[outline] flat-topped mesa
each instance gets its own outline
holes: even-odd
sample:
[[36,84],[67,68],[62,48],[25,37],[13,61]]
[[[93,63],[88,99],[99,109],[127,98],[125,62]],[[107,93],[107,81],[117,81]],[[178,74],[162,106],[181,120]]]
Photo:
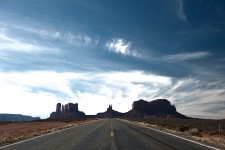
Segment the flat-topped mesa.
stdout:
[[160,99],[154,100],[150,102],[148,102],[142,99],[141,99],[137,101],[135,101],[133,102],[132,109],[142,109],[146,107],[149,107],[150,105],[154,106],[158,106],[163,107],[171,106],[170,102],[166,99]]
[[165,117],[182,118],[187,118],[187,117],[177,112],[175,106],[170,103],[167,99],[159,99],[148,102],[144,100],[140,99],[140,100],[134,102],[132,106],[132,110],[131,110],[125,114],[125,117],[145,117],[150,116]]
[[171,105],[169,101],[165,99],[159,99],[149,102],[145,101],[141,99],[142,100],[136,101],[134,102],[132,106],[132,109],[139,110],[140,110],[149,114],[157,114],[155,113],[159,114],[163,113],[165,114],[167,113],[172,114],[176,114],[176,109],[174,105]]
[[63,105],[60,104],[62,103],[57,103],[56,108],[56,112],[52,112],[50,115],[50,119],[65,119],[76,118],[80,118],[85,116],[84,112],[79,111],[78,108],[78,103],[70,103]]

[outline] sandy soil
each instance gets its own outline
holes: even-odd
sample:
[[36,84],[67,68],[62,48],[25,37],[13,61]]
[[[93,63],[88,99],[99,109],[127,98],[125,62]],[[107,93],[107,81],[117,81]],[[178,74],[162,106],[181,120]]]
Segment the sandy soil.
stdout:
[[225,149],[225,136],[223,135],[217,135],[219,134],[211,135],[211,134],[206,132],[201,134],[201,136],[195,135],[197,136],[193,136],[192,133],[192,131],[180,132],[174,129],[171,129],[164,127],[152,124],[135,121],[132,121],[132,122],[153,128],[170,133],[184,137],[190,139],[208,144],[214,145],[219,147],[221,149]]
[[16,141],[33,137],[45,134],[59,130],[60,130],[81,124],[85,123],[89,121],[92,121],[93,119],[91,120],[85,120],[67,121],[53,121],[35,122],[29,122],[11,123],[0,123],[0,146],[3,145],[10,143],[16,142]]

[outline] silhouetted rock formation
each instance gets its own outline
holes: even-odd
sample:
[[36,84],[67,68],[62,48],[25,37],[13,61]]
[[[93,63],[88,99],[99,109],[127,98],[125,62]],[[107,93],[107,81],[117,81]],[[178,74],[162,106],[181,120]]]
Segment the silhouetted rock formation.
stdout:
[[80,118],[85,117],[85,113],[78,110],[78,105],[77,103],[73,104],[74,103],[70,103],[63,105],[60,104],[62,103],[57,103],[56,108],[56,112],[52,112],[50,115],[50,119],[67,119]]
[[121,117],[125,114],[119,112],[112,109],[112,105],[108,105],[110,106],[108,107],[106,112],[100,113],[97,114],[97,117],[100,118],[114,118]]
[[60,113],[61,111],[61,103],[57,103],[56,109],[56,113]]
[[0,114],[0,122],[14,122],[29,121],[40,120],[40,117],[34,117],[18,114]]
[[131,110],[124,115],[124,117],[131,118],[145,117],[152,116],[160,117],[171,118],[189,118],[177,112],[175,106],[170,104],[170,103],[168,100],[164,99],[159,99],[149,102],[145,101],[141,99],[142,100],[136,101],[134,102],[132,106],[132,110]]
[[168,100],[164,99],[159,99],[149,102],[146,101],[141,99],[142,100],[135,101],[133,102],[132,109],[126,113],[123,113],[113,110],[112,105],[108,106],[107,111],[101,113],[97,113],[97,115],[85,115],[85,113],[78,110],[78,104],[69,103],[62,106],[59,102],[56,106],[56,112],[52,112],[49,119],[65,119],[86,118],[96,118],[94,117],[101,118],[116,118],[120,117],[127,118],[132,118],[153,117],[174,118],[190,118],[177,112],[175,106],[171,104]]

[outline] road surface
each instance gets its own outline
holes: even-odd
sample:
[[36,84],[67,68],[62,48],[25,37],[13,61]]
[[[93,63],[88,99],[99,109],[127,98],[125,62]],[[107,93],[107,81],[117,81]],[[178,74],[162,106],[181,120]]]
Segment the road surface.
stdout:
[[43,136],[24,141],[3,147],[0,147],[1,150],[149,150],[153,149],[154,150],[158,149],[167,150],[173,149],[178,150],[193,149],[200,150],[204,150],[213,149],[213,147],[208,147],[205,145],[200,145],[184,139],[167,134],[145,127],[117,119],[105,119],[78,126],[72,128],[61,131]]

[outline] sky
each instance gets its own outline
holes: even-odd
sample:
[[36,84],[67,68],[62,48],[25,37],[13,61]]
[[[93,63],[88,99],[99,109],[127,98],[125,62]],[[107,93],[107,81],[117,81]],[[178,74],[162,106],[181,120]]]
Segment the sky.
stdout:
[[165,98],[169,100],[171,104],[176,106],[178,112],[188,116],[213,119],[225,119],[225,0],[219,0],[117,0],[28,0],[0,0],[0,113],[22,114],[47,118],[54,111],[57,103],[65,104],[69,102],[78,103],[80,111],[84,111],[88,115],[106,111],[108,105],[112,104],[113,109],[122,112],[128,112],[132,107],[133,101],[143,99],[148,101]]

